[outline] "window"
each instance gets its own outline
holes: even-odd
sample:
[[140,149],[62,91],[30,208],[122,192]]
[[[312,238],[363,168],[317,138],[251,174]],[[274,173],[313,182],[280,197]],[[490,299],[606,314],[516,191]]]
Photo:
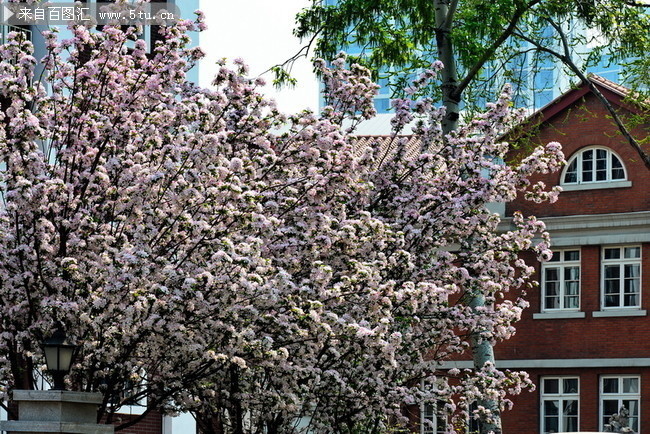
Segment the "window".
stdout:
[[603,248],[602,257],[602,291],[603,297],[602,304],[603,308],[639,308],[641,300],[640,284],[641,260],[641,250],[640,246],[627,246],[623,247],[609,247]]
[[3,44],[8,42],[8,37],[9,33],[14,32],[20,32],[24,33],[27,40],[32,40],[32,31],[26,26],[0,25],[0,43]]
[[550,261],[542,264],[542,311],[565,310],[578,310],[580,307],[580,250],[572,249],[574,250],[565,250],[555,251]]
[[420,425],[421,427],[420,434],[445,434],[447,426],[445,417],[440,415],[438,411],[438,405],[444,405],[444,403],[433,404],[431,403],[426,403],[421,406],[421,421]]
[[600,400],[601,422],[601,429],[604,429],[613,415],[618,414],[623,406],[629,413],[629,427],[635,432],[639,432],[640,383],[639,376],[601,376]]
[[569,432],[577,432],[579,425],[579,379],[576,377],[559,377],[553,378],[547,377],[543,377],[541,381],[541,432],[546,433]]
[[562,177],[561,185],[583,184],[618,181],[622,181],[626,179],[626,175],[624,167],[619,157],[609,149],[600,147],[590,147],[579,152],[570,159]]
[[[421,406],[421,413],[420,434],[443,434],[447,432],[448,423],[446,416],[442,415],[440,410],[444,405],[444,401],[439,401],[435,404],[428,403]],[[480,423],[478,419],[472,417],[473,413],[478,409],[478,403],[472,402],[468,410],[470,417],[466,420],[463,433],[468,434],[477,434],[480,430]],[[458,433],[460,428],[457,428]]]

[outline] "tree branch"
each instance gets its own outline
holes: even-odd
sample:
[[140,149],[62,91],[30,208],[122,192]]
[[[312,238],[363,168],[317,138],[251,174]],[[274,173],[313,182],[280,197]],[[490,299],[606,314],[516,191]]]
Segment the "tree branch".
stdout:
[[467,88],[483,66],[487,63],[497,50],[509,37],[513,35],[522,16],[542,0],[532,0],[518,10],[513,16],[508,25],[497,39],[484,51],[482,55],[469,70],[463,79],[458,85],[456,89],[456,94],[460,95]]
[[611,116],[619,130],[625,138],[636,151],[648,169],[650,169],[650,155],[643,150],[638,142],[632,135],[624,124],[621,118],[612,105],[596,86],[576,64],[572,59],[569,42],[563,29],[554,21],[549,17],[545,18],[553,28],[557,31],[561,41],[563,53],[562,54],[546,46],[542,46],[539,42],[532,39],[519,32],[512,33],[516,36],[532,44],[541,52],[545,52],[561,60],[589,89],[594,95],[603,105]]

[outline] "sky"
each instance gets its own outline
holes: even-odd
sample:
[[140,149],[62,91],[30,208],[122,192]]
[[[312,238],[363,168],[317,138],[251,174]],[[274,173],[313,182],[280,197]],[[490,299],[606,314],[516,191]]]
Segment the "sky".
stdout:
[[[207,54],[207,58],[203,60],[199,70],[201,86],[208,86],[216,70],[215,62],[224,57],[231,61],[239,56],[250,66],[250,74],[256,77],[273,66],[283,62],[298,52],[302,45],[299,40],[292,35],[296,13],[310,4],[310,0],[201,0],[200,8],[205,12],[208,29],[200,35],[200,45]],[[280,109],[288,113],[297,112],[306,108],[318,110],[318,83],[312,71],[311,63],[303,57],[293,67],[293,75],[299,79],[295,89],[274,89],[271,83],[273,77],[271,73],[264,75],[268,84],[265,88],[265,93],[276,100]]]

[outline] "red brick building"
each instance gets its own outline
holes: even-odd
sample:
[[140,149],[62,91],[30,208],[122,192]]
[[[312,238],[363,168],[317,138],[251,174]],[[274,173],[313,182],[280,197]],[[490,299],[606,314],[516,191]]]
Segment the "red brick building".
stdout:
[[[535,215],[545,222],[551,237],[554,255],[551,261],[541,265],[531,253],[525,260],[535,267],[539,287],[528,292],[529,307],[516,325],[517,333],[509,340],[498,344],[495,349],[497,368],[527,371],[537,388],[513,398],[514,409],[501,415],[505,434],[602,431],[612,414],[624,407],[630,412],[630,425],[636,433],[650,433],[650,260],[650,169],[645,166],[638,153],[622,135],[604,106],[585,84],[566,93],[532,116],[515,137],[525,144],[518,153],[523,155],[529,147],[554,141],[561,143],[568,163],[561,172],[536,176],[532,182],[543,181],[548,186],[560,185],[564,190],[557,202],[536,204],[519,198],[501,209],[503,229],[507,229],[514,211],[520,211],[525,215]],[[645,115],[645,123],[636,123],[632,130],[634,136],[642,142],[644,151],[649,154],[650,111],[626,101],[628,89],[594,75],[590,79],[624,120],[630,121],[638,115]],[[472,367],[472,362],[448,362],[448,367]],[[430,409],[422,409],[421,417],[436,420]],[[436,433],[436,429],[421,427],[421,434]],[[525,132],[526,138],[521,140],[521,131]]]
[[[585,84],[568,92],[540,111],[536,119],[532,141],[540,144],[556,141],[561,142],[568,164],[561,172],[535,177],[550,186],[559,184],[564,190],[557,202],[539,204],[518,200],[506,206],[506,218],[518,210],[543,219],[551,236],[554,254],[550,262],[541,264],[529,258],[537,269],[539,288],[529,293],[530,308],[525,312],[514,337],[496,346],[497,367],[527,370],[537,387],[537,391],[516,396],[514,410],[503,415],[504,433],[542,433],[571,431],[602,431],[610,416],[624,406],[629,410],[631,425],[636,433],[650,433],[650,252],[650,170],[644,165],[637,152],[620,133],[602,103],[591,93]],[[594,75],[591,80],[624,120],[641,113],[642,109],[625,101],[626,89]],[[634,136],[644,139],[650,135],[650,123],[635,126]]]

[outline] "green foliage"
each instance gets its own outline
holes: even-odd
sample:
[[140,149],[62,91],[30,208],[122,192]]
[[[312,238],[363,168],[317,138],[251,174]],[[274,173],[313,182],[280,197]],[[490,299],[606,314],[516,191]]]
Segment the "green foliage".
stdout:
[[[631,58],[641,59],[631,65],[630,72],[647,83],[648,60],[646,54],[650,49],[648,8],[636,5],[630,0],[612,0],[605,2],[594,0],[497,0],[488,2],[483,0],[341,0],[335,5],[327,5],[315,0],[312,5],[301,12],[296,19],[295,35],[302,38],[319,35],[314,47],[316,56],[331,60],[339,51],[360,50],[361,55],[349,59],[371,69],[376,77],[389,77],[395,94],[399,95],[404,86],[404,78],[425,68],[439,57],[439,49],[452,49],[459,76],[453,79],[458,85],[457,96],[464,96],[465,107],[470,108],[492,98],[506,80],[515,85],[528,83],[535,78],[526,74],[521,68],[523,55],[532,60],[533,68],[528,73],[535,75],[536,66],[550,55],[534,49],[517,37],[517,33],[522,33],[548,47],[556,49],[561,46],[557,32],[550,31],[549,19],[566,28],[577,25],[595,30],[591,32],[578,31],[573,33],[571,57],[585,70],[605,56],[614,61]],[[436,7],[442,4],[449,8],[448,29],[436,21]],[[445,48],[438,45],[442,33],[450,35],[451,45]],[[579,49],[586,45],[595,50],[591,56]],[[439,97],[443,94],[429,88],[430,96]],[[598,44],[599,39],[608,40],[607,44]],[[640,80],[630,80],[630,84],[639,84]]]

